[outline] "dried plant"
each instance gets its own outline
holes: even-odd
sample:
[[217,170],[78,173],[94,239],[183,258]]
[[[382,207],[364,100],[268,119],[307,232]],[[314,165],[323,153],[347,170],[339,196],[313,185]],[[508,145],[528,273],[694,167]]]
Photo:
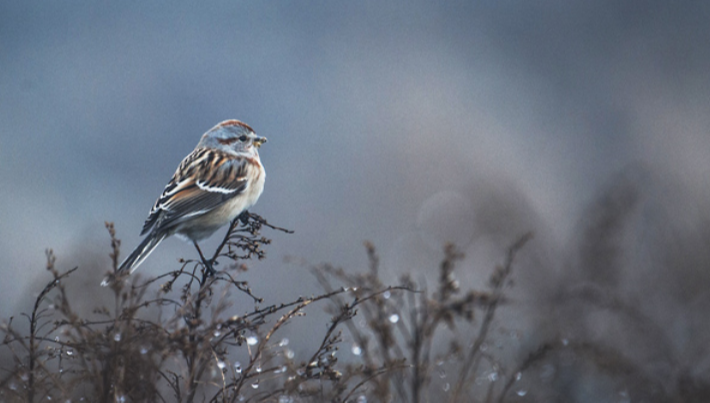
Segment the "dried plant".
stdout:
[[[373,244],[366,243],[368,270],[359,273],[324,264],[310,270],[324,290],[320,295],[267,305],[243,278],[249,259],[263,259],[270,240],[261,234],[264,229],[287,232],[254,214],[245,213],[233,222],[209,260],[181,260],[178,268],[147,281],[136,275],[119,279],[108,288],[114,299],[111,306],[98,305],[91,315],[81,315],[75,307],[77,303],[66,287],[78,269],[58,270],[53,252],[47,250],[47,269],[52,278],[38,295],[29,314],[22,314],[29,326],[25,333],[12,318],[0,327],[5,358],[0,379],[0,400],[9,402],[68,401],[133,402],[290,402],[329,401],[338,402],[395,401],[506,402],[522,374],[567,351],[609,372],[642,374],[644,370],[615,350],[584,341],[550,341],[541,344],[518,363],[505,363],[484,347],[495,337],[491,331],[512,275],[515,256],[532,236],[526,233],[509,247],[503,263],[492,271],[487,289],[463,290],[454,270],[465,257],[453,244],[445,245],[436,284],[431,291],[424,281],[416,282],[405,272],[398,285],[385,285],[380,278],[380,261]],[[313,303],[323,303],[332,317],[322,334],[309,334],[313,350],[299,357],[288,347],[289,332],[284,326],[307,311]],[[120,245],[112,223],[107,223],[111,246],[110,257],[113,271],[119,264]],[[251,310],[238,305],[234,293],[243,294],[254,303]],[[650,377],[641,378],[644,386],[658,387]],[[442,386],[445,366],[451,375]],[[206,268],[206,264],[218,270],[212,276]],[[485,375],[488,382],[478,382]]]
[[[396,289],[387,289],[382,293],[371,294],[383,288],[379,276],[379,259],[373,245],[366,243],[369,259],[369,272],[362,274],[353,274],[341,269],[326,265],[315,268],[314,273],[325,290],[334,290],[333,281],[347,284],[357,295],[368,296],[373,302],[362,307],[362,313],[367,326],[358,327],[350,321],[346,325],[362,363],[358,366],[351,363],[349,373],[364,373],[370,376],[367,381],[372,385],[364,396],[372,397],[377,401],[406,401],[417,402],[431,400],[426,396],[432,373],[445,358],[434,356],[435,333],[448,330],[447,338],[452,348],[444,355],[457,361],[459,377],[455,384],[446,387],[447,392],[452,389],[449,401],[469,401],[473,392],[470,377],[484,354],[480,347],[486,339],[497,308],[502,298],[503,287],[511,273],[513,259],[517,251],[532,237],[527,233],[509,248],[506,262],[495,270],[490,279],[491,289],[486,291],[471,290],[463,292],[454,274],[455,264],[465,257],[452,243],[445,245],[436,289],[430,293],[425,284],[416,285],[406,273],[402,278],[402,286]],[[476,317],[475,310],[482,310],[484,315],[478,326],[478,332],[473,341],[467,340],[467,336],[456,333],[457,323],[461,321],[471,324]],[[342,296],[333,296],[336,308],[345,305]]]

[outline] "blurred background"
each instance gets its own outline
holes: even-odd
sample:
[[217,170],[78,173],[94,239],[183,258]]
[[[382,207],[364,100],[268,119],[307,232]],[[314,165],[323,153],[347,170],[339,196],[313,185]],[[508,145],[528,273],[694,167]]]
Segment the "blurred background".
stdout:
[[[523,335],[509,351],[522,356],[544,339],[582,337],[621,348],[669,388],[703,389],[708,383],[710,318],[710,121],[710,3],[646,1],[543,1],[396,2],[372,1],[163,3],[153,1],[124,3],[5,1],[0,3],[0,305],[3,318],[24,311],[49,277],[44,268],[44,248],[54,248],[61,269],[79,266],[86,295],[100,294],[99,282],[109,265],[109,240],[103,221],[114,221],[126,255],[138,242],[144,218],[183,157],[192,150],[202,133],[224,119],[241,119],[270,140],[260,151],[267,173],[266,189],[253,211],[296,234],[265,233],[274,239],[265,261],[252,263],[245,277],[258,295],[274,302],[320,291],[306,269],[308,265],[327,261],[354,271],[366,267],[365,240],[374,242],[382,258],[383,276],[394,283],[403,272],[419,279],[434,279],[444,242],[453,241],[468,255],[457,273],[464,288],[481,288],[508,245],[527,230],[537,235],[520,256],[506,319]],[[163,243],[139,269],[143,275],[157,275],[181,257],[195,258],[194,248],[172,237]],[[586,397],[624,399],[617,384],[609,389],[586,388]],[[569,397],[584,388],[565,383]]]

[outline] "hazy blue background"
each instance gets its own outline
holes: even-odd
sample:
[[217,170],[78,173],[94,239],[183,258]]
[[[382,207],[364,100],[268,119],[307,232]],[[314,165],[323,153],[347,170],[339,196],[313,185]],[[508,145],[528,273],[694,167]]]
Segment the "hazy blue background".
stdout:
[[[60,269],[81,265],[88,293],[98,292],[99,264],[108,265],[108,240],[102,222],[114,220],[126,254],[139,242],[139,231],[152,204],[182,158],[191,151],[202,133],[223,119],[240,118],[269,140],[260,153],[267,172],[266,190],[253,211],[297,233],[290,236],[274,234],[267,261],[256,264],[246,277],[258,294],[286,299],[319,290],[300,264],[282,262],[285,256],[332,262],[354,270],[365,266],[363,239],[377,244],[390,279],[405,271],[432,272],[443,241],[456,241],[469,256],[460,274],[468,286],[481,286],[493,262],[501,260],[501,248],[526,229],[537,233],[517,282],[521,298],[535,299],[566,287],[561,279],[579,278],[620,288],[669,328],[679,356],[699,356],[680,347],[709,331],[702,313],[709,303],[710,206],[710,3],[643,1],[545,1],[393,2],[373,1],[165,3],[161,2],[0,2],[0,10],[0,315],[27,309],[26,301],[46,279],[43,249],[54,247]],[[141,266],[141,273],[155,274],[181,256],[195,257],[192,247],[170,238]],[[607,249],[586,248],[584,228],[600,218]],[[630,202],[630,224],[604,224],[604,211],[614,213],[619,198]],[[703,374],[710,366],[706,359],[693,370]],[[599,254],[603,263],[585,268]],[[620,267],[604,263],[613,257]]]

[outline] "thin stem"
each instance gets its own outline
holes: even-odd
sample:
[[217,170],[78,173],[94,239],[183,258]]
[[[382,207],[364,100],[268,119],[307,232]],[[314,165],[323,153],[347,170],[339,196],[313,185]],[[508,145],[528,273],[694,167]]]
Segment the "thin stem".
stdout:
[[209,274],[210,276],[215,274],[215,271],[212,266],[213,260],[208,261],[204,256],[199,246],[196,241],[193,241],[193,244],[197,250],[202,261],[205,266],[205,268]]

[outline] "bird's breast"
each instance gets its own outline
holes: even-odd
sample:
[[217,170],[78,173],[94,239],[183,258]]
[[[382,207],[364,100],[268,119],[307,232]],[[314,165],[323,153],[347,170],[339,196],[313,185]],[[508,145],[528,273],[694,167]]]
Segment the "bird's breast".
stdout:
[[207,238],[215,231],[228,223],[255,204],[263,191],[265,179],[265,172],[262,165],[257,160],[246,173],[248,178],[247,185],[242,193],[225,201],[222,205],[203,215],[196,217],[189,222],[182,225],[177,229],[176,233],[191,240],[197,241]]

